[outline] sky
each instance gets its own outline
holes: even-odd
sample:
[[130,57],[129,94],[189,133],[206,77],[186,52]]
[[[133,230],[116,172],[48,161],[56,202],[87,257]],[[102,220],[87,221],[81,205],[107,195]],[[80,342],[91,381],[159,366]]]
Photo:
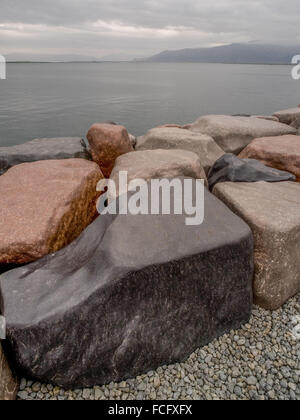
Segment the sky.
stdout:
[[15,58],[28,58],[50,56],[72,56],[87,57],[99,59],[104,56],[123,56],[129,58],[150,56],[165,50],[172,50],[187,48],[207,47],[237,42],[274,43],[300,44],[299,20],[300,14],[300,0],[294,0],[159,0],[0,0],[0,54]]

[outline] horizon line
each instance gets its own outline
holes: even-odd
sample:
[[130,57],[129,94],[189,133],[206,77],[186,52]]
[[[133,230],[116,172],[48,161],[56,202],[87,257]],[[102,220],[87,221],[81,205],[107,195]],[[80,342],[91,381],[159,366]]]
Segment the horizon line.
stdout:
[[157,61],[141,60],[135,59],[133,60],[95,60],[83,61],[79,60],[61,61],[48,61],[14,60],[9,60],[5,62],[8,64],[77,64],[75,63],[81,64],[85,63],[90,64],[117,63],[136,63],[157,64],[216,64],[239,65],[281,65],[294,66],[290,63],[281,63],[255,62],[257,63],[249,62],[240,63],[230,62],[226,62],[204,61],[203,62],[197,61]]

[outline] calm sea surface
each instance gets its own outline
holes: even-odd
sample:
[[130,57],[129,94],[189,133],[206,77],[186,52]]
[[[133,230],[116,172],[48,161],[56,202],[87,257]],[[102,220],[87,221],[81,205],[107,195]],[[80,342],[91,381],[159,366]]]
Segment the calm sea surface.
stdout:
[[164,123],[190,123],[201,115],[210,113],[233,114],[241,113],[252,114],[270,114],[278,110],[296,106],[300,103],[300,81],[294,81],[291,77],[291,66],[281,66],[200,64],[118,63],[87,63],[19,64],[7,64],[7,80],[0,80],[0,146],[18,144],[39,137],[84,136],[92,123],[111,120],[124,125],[135,135],[141,135],[151,128]]

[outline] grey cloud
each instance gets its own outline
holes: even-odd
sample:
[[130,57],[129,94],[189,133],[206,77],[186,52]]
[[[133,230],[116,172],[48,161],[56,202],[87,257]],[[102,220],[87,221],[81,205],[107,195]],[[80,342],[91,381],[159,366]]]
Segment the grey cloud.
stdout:
[[[261,42],[286,43],[297,44],[300,40],[298,17],[300,13],[300,0],[288,0],[284,2],[280,0],[215,0],[211,2],[204,0],[51,0],[0,0],[0,52],[33,51],[39,53],[53,51],[64,53],[69,50],[76,51],[81,54],[83,49],[86,54],[100,56],[111,51],[121,51],[139,55],[156,53],[163,49],[173,49],[236,42],[245,42],[259,39]],[[21,23],[25,26],[15,26]]]

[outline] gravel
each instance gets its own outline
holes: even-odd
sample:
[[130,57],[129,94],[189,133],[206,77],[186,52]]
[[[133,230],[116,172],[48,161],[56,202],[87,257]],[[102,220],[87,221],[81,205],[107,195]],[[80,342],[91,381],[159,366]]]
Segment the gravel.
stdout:
[[18,398],[24,400],[174,400],[300,400],[300,339],[299,335],[300,313],[300,294],[278,311],[270,312],[254,307],[253,314],[250,322],[238,331],[234,331],[216,340],[207,346],[194,352],[185,363],[161,367],[144,375],[118,383],[113,383],[88,389],[68,391],[49,385],[22,379]]

